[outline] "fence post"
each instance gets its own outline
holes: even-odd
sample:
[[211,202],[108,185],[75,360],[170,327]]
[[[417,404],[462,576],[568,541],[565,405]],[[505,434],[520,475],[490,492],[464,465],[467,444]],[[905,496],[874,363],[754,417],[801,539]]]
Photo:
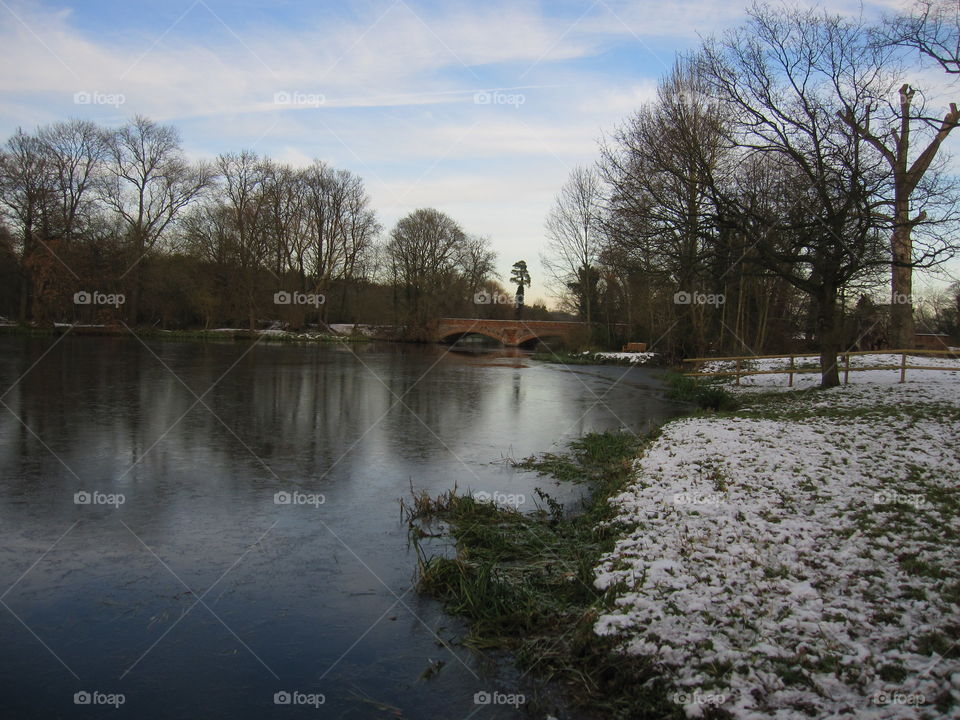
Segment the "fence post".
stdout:
[[850,364],[850,356],[849,351],[845,355],[845,369],[844,384],[848,384],[849,380]]
[[793,381],[794,375],[793,371],[795,368],[795,359],[794,355],[790,355],[790,370],[788,383],[788,387],[793,387]]
[[906,358],[907,356],[905,351],[901,355],[901,364],[900,383],[905,383],[906,363]]
[[736,361],[736,379],[735,384],[739,387],[740,383],[741,359],[740,361],[739,357]]

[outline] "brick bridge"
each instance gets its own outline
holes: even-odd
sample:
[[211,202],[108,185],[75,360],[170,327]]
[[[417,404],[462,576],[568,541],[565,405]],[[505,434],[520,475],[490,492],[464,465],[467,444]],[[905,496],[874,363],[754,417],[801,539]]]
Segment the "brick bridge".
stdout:
[[560,321],[506,320],[455,318],[441,318],[431,322],[428,328],[433,340],[437,342],[450,342],[465,334],[480,334],[500,342],[505,346],[517,346],[531,341],[549,338],[561,338],[568,341],[577,333],[583,334],[588,325],[582,322]]

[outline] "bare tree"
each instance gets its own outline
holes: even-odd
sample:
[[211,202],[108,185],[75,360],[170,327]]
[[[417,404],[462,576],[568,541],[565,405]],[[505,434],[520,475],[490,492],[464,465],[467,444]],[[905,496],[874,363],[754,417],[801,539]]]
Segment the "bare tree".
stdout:
[[160,125],[143,116],[136,116],[127,124],[112,134],[108,142],[108,160],[102,190],[103,201],[116,215],[124,229],[129,265],[123,276],[129,276],[128,318],[137,323],[141,290],[141,263],[182,210],[197,198],[209,185],[213,178],[213,170],[204,164],[191,164],[183,156],[178,132],[174,127]]
[[878,33],[879,40],[884,44],[913,48],[938,64],[946,72],[952,74],[960,74],[960,4],[955,0],[919,0],[908,11],[889,18]]
[[19,250],[20,286],[18,316],[22,323],[38,314],[35,301],[38,294],[36,283],[36,270],[43,257],[54,254],[47,243],[50,232],[50,201],[51,193],[48,158],[39,139],[19,129],[8,141],[0,158],[0,202],[14,230],[15,240]]
[[89,121],[72,120],[58,123],[39,129],[38,137],[41,147],[47,158],[47,167],[50,177],[57,233],[67,242],[71,241],[85,223],[89,222],[96,210],[93,189],[102,171],[107,148],[107,135],[101,128]]
[[[938,242],[925,246],[915,253],[913,229],[924,223],[929,227],[938,222],[943,225],[945,218],[928,218],[926,210],[911,216],[911,206],[917,204],[917,191],[940,147],[950,133],[960,122],[960,114],[954,102],[916,157],[910,158],[912,125],[921,124],[920,131],[930,126],[927,118],[913,114],[911,110],[916,90],[906,83],[899,89],[899,109],[896,126],[892,129],[871,127],[871,119],[869,111],[857,123],[852,109],[848,109],[840,116],[864,139],[886,159],[892,172],[891,224],[893,228],[891,240],[892,267],[891,278],[891,318],[890,341],[898,348],[911,348],[914,343],[913,301],[912,296],[912,270],[917,267],[928,267],[952,256],[956,250],[950,243]],[[934,191],[929,185],[923,188],[927,196],[920,201],[929,200]]]
[[578,165],[571,173],[556,199],[555,204],[548,214],[545,225],[547,239],[546,250],[541,259],[542,264],[551,276],[560,293],[572,292],[586,322],[592,322],[592,310],[594,290],[598,278],[596,269],[601,249],[602,184],[595,170]]
[[225,211],[229,223],[227,227],[233,238],[233,253],[238,272],[239,288],[243,293],[246,305],[248,324],[251,331],[256,329],[258,305],[259,276],[270,256],[271,247],[269,227],[269,200],[267,189],[271,168],[268,161],[251,151],[244,151],[239,153],[228,153],[220,155],[217,160],[217,168],[222,179],[220,207]]
[[[468,236],[453,219],[438,210],[428,208],[416,210],[401,219],[392,230],[385,248],[386,261],[395,290],[402,298],[396,298],[395,305],[404,307],[403,317],[409,334],[413,337],[418,336],[430,321],[445,310],[463,306],[470,288],[476,288],[479,275],[491,272],[493,259],[486,239]],[[481,277],[481,286],[488,277]]]
[[890,178],[884,160],[864,146],[858,134],[838,114],[844,106],[855,110],[854,125],[862,119],[871,98],[870,87],[853,82],[844,105],[835,94],[836,78],[860,77],[864,49],[858,38],[861,29],[854,23],[818,12],[753,6],[749,24],[704,45],[700,68],[715,92],[733,110],[726,139],[735,150],[734,161],[714,170],[702,162],[705,175],[710,177],[720,223],[743,235],[756,252],[756,261],[810,296],[814,304],[823,386],[839,385],[837,356],[842,347],[841,294],[848,285],[890,262],[888,249],[879,239],[881,191]]
[[603,226],[605,258],[631,263],[643,275],[645,288],[642,304],[649,315],[648,328],[653,328],[655,315],[676,319],[661,330],[677,326],[676,353],[700,353],[707,343],[706,335],[720,336],[723,330],[717,310],[702,304],[683,304],[655,313],[654,294],[661,288],[687,297],[699,291],[716,295],[723,290],[713,284],[722,281],[724,271],[719,269],[724,237],[716,225],[712,196],[701,163],[713,170],[722,155],[722,111],[691,61],[680,61],[659,84],[657,100],[644,106],[626,121],[601,148],[600,171],[610,190]]
[[497,276],[495,271],[496,253],[490,249],[490,240],[486,237],[468,235],[458,250],[457,264],[461,267],[466,286],[465,296],[472,297],[481,290],[485,282]]

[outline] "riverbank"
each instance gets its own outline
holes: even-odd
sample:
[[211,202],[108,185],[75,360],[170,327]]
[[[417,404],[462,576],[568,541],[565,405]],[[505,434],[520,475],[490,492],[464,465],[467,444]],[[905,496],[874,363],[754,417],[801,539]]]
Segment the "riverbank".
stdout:
[[[851,373],[851,385],[825,390],[787,390],[785,375],[752,376],[737,394],[742,406],[733,412],[670,421],[637,462],[629,489],[612,499],[616,523],[628,528],[596,568],[596,588],[607,593],[608,606],[593,626],[598,636],[615,641],[624,657],[646,657],[676,686],[686,715],[694,717],[723,711],[736,718],[801,717],[914,718],[960,717],[960,571],[955,560],[960,554],[960,447],[960,373],[914,371],[901,386],[896,369]],[[816,382],[809,375],[799,385]]]
[[610,365],[633,366],[664,366],[664,359],[660,354],[651,352],[635,353],[604,351],[562,351],[534,352],[530,358],[543,362],[567,365]]
[[[472,622],[471,643],[478,647],[506,647],[514,652],[522,669],[562,681],[570,704],[587,717],[736,718],[848,717],[883,719],[960,717],[960,518],[960,447],[960,372],[917,372],[901,386],[895,369],[852,373],[850,385],[829,390],[785,388],[780,375],[753,376],[750,386],[702,385],[675,379],[681,395],[718,409],[668,422],[656,436],[630,444],[614,436],[588,436],[568,454],[543,456],[520,464],[568,481],[586,481],[591,493],[581,514],[566,516],[544,498],[544,508],[531,517],[450,494],[434,502],[424,497],[410,519],[441,521],[457,543],[454,557],[421,554],[420,588]],[[589,447],[611,448],[598,466]]]
[[[613,550],[620,533],[608,498],[624,491],[632,477],[632,460],[646,440],[626,433],[592,433],[573,443],[568,451],[519,461],[516,466],[564,481],[583,483],[586,496],[579,511],[570,514],[548,494],[538,491],[537,511],[523,514],[509,504],[497,505],[486,493],[464,494],[455,490],[434,498],[422,493],[402,505],[418,555],[418,590],[443,602],[447,611],[468,620],[471,628],[462,643],[479,650],[509,650],[522,673],[550,686],[542,695],[527,702],[526,713],[542,717],[544,713],[561,718],[682,718],[682,714],[671,699],[670,689],[645,657],[617,657],[614,642],[596,635],[592,630],[607,600],[594,586],[594,565]],[[557,687],[562,691],[562,707],[553,700]]]
[[253,340],[279,342],[362,342],[385,341],[387,338],[377,338],[362,332],[338,334],[315,332],[301,332],[273,329],[258,330],[254,331],[237,328],[218,328],[206,330],[169,330],[144,327],[128,328],[122,325],[76,325],[60,323],[50,326],[36,326],[7,323],[0,325],[0,334],[22,335],[42,337],[49,337],[69,333],[75,335],[113,337],[133,334],[138,337],[174,340]]

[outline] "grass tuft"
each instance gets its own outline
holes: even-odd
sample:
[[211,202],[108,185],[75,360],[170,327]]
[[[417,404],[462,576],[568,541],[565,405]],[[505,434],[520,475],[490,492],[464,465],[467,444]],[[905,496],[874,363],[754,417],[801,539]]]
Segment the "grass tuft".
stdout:
[[[449,612],[469,619],[471,628],[463,643],[478,649],[506,649],[513,653],[520,668],[557,683],[586,717],[682,719],[682,710],[669,698],[671,689],[647,659],[623,653],[614,640],[597,636],[592,630],[598,615],[608,607],[609,597],[594,588],[594,569],[603,554],[612,550],[617,536],[616,512],[607,499],[623,491],[632,479],[632,467],[644,441],[628,433],[592,433],[572,443],[567,452],[528,458],[515,465],[566,481],[586,483],[592,492],[577,513],[565,513],[562,506],[539,489],[538,510],[528,515],[450,491],[434,499],[421,494],[402,506],[418,553],[418,590],[442,601]],[[438,519],[446,524],[455,543],[456,556],[427,555],[421,544],[425,527]]]

